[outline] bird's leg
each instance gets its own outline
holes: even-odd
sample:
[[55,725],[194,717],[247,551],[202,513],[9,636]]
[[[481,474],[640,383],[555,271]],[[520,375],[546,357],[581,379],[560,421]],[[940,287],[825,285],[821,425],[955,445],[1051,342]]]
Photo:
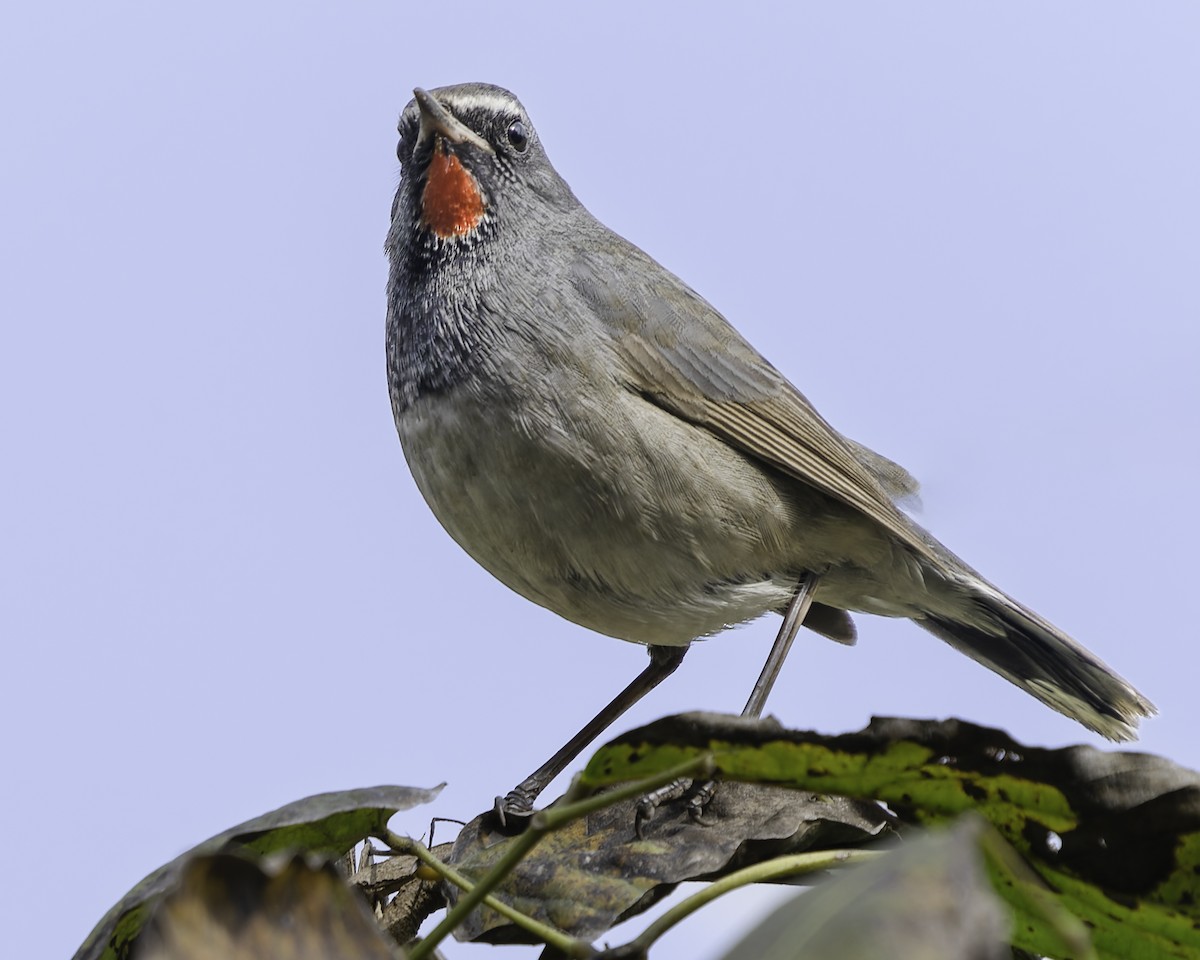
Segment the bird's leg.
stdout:
[[494,811],[501,828],[512,833],[519,833],[524,829],[532,815],[533,803],[544,788],[590,743],[632,706],[673,672],[683,660],[688,647],[653,645],[649,647],[650,664],[589,722],[545,763],[519,784],[503,798],[497,796]]
[[[819,575],[807,571],[800,577],[795,591],[785,611],[782,624],[758,679],[742,712],[743,717],[760,717],[768,697],[800,627],[812,603]],[[643,834],[643,826],[653,815],[659,805],[682,795],[692,784],[681,780],[654,791],[642,799],[638,806],[635,829],[640,838]],[[698,787],[688,802],[688,812],[692,819],[700,822],[704,810],[714,795],[716,787],[714,781],[708,781]]]
[[743,717],[760,717],[768,697],[800,627],[812,604],[819,575],[814,573],[805,573],[800,577],[794,594],[785,612],[782,624],[758,679],[742,712]]

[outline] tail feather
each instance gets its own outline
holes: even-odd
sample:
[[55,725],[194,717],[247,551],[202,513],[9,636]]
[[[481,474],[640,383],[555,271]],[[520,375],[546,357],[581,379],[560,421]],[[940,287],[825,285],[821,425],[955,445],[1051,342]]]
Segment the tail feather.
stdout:
[[1112,741],[1136,740],[1139,720],[1157,713],[1155,706],[1101,660],[1044,619],[1002,593],[976,589],[967,601],[972,607],[961,616],[929,615],[915,621],[922,627],[989,668],[1051,707]]
[[[857,638],[856,627],[849,612],[813,601],[803,623],[805,627],[827,638],[849,646],[855,645]],[[785,609],[778,612],[785,613]]]

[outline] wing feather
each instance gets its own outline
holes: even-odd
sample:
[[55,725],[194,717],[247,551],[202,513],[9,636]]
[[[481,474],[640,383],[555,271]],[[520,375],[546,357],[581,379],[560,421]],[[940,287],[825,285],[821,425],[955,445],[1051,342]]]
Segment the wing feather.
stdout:
[[[903,468],[839,435],[820,415],[806,398],[743,338],[709,303],[638,249],[613,236],[613,246],[590,250],[575,263],[570,280],[592,311],[604,321],[633,389],[679,417],[707,428],[731,445],[862,512],[922,556],[931,556],[929,544],[896,506],[893,497],[914,495],[917,483]],[[629,257],[637,261],[638,269],[629,270]]]

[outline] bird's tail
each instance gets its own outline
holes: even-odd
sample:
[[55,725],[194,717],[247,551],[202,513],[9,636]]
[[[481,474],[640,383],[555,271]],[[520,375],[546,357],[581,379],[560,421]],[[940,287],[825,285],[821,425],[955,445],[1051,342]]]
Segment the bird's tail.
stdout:
[[1136,740],[1139,720],[1157,713],[1155,706],[1101,660],[1044,619],[984,581],[957,585],[964,588],[956,613],[947,615],[945,609],[916,620],[919,625],[1005,678],[1054,709],[1113,741]]

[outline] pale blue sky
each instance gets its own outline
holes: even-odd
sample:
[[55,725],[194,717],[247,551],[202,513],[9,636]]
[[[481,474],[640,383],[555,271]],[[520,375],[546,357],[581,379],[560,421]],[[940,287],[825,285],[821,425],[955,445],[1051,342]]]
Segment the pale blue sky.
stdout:
[[[591,210],[699,288],[845,432],[905,464],[924,482],[924,522],[956,552],[1108,660],[1160,706],[1142,745],[1198,768],[1195,582],[1200,230],[1199,7],[1191,3],[894,3],[703,6],[513,4],[115,3],[11,4],[0,17],[0,100],[6,129],[0,185],[0,438],[0,630],[6,657],[0,680],[10,950],[14,956],[67,956],[112,902],[157,865],[223,827],[313,792],[386,782],[450,785],[436,804],[397,823],[419,834],[431,815],[469,817],[524,776],[645,663],[642,650],[587,633],[512,595],[471,562],[437,526],[411,483],[391,423],[383,370],[383,239],[396,172],[394,123],[414,87],[482,79],[512,88],[525,102],[556,166]],[[856,730],[872,713],[969,718],[1048,746],[1096,739],[911,625],[862,617],[857,649],[801,638],[770,703],[788,726]],[[703,644],[623,725],[693,708],[740,709],[777,626],[771,619]],[[713,958],[764,899],[751,893],[696,919],[655,955]],[[450,957],[491,956],[484,948],[451,948]]]

